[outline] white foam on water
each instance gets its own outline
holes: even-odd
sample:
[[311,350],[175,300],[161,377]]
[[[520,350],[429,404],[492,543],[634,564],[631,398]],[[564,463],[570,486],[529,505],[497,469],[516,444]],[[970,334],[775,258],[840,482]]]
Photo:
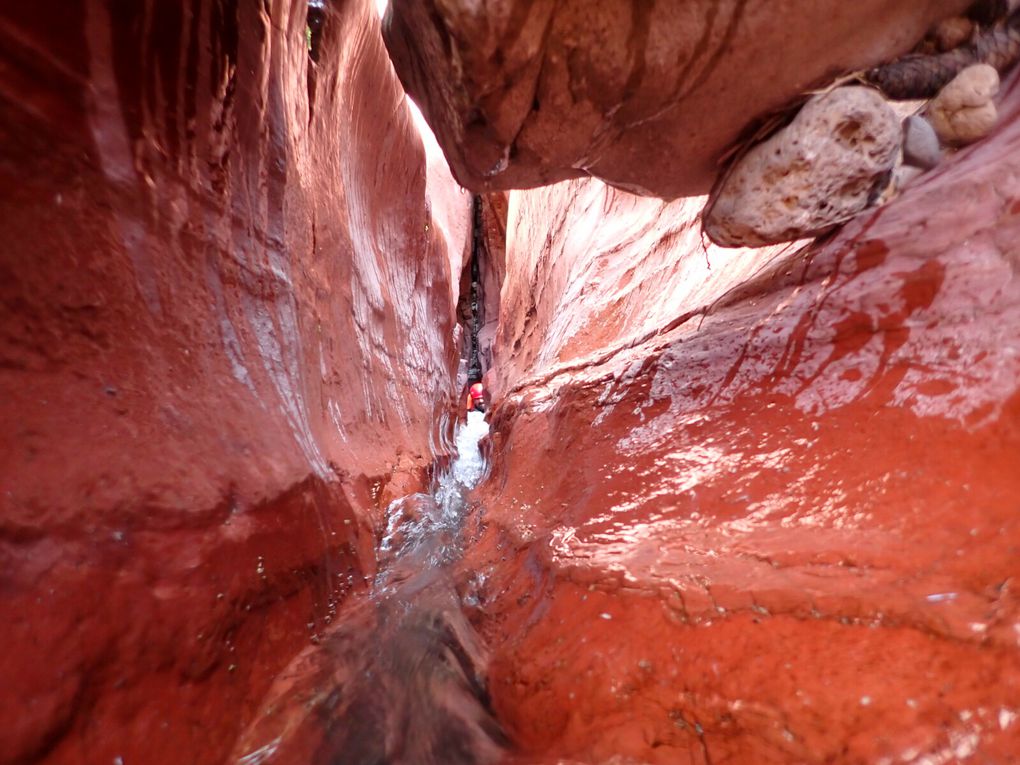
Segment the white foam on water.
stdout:
[[457,426],[455,437],[455,443],[457,455],[447,471],[439,477],[434,495],[441,511],[443,523],[454,527],[458,525],[464,506],[464,494],[478,484],[485,474],[486,464],[478,446],[479,442],[490,430],[482,412],[473,411],[468,413],[466,422]]
[[455,441],[458,456],[453,463],[451,471],[455,479],[468,488],[472,488],[478,484],[485,470],[485,462],[478,446],[479,442],[490,430],[482,412],[472,411],[467,414],[467,423],[458,426]]

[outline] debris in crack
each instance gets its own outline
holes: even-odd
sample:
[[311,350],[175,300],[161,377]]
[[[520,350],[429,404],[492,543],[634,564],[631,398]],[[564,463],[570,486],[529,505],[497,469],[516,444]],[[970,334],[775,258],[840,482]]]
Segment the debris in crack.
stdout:
[[928,107],[927,114],[935,133],[943,143],[952,146],[962,146],[978,140],[988,134],[996,123],[998,116],[994,100],[1001,84],[996,69],[986,64],[976,64],[963,70],[937,94]]
[[1020,57],[1020,12],[1015,12],[1002,24],[978,33],[972,43],[937,55],[914,54],[870,70],[866,75],[866,80],[880,88],[890,98],[896,100],[925,99],[934,97],[942,88],[967,67],[981,63],[989,65],[1001,73],[1011,67]]

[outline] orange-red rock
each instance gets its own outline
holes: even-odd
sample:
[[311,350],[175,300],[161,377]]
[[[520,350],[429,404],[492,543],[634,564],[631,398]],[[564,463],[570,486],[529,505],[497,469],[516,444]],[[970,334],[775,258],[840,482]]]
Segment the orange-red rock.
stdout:
[[310,64],[304,0],[245,3],[76,1],[57,4],[7,3],[0,15],[0,615],[4,627],[0,672],[0,761],[72,763],[222,763],[274,676],[330,618],[340,600],[373,569],[374,528],[385,496],[420,488],[452,390],[455,287],[467,243],[471,199],[457,188],[441,162],[428,162],[383,47],[374,6],[366,1],[330,5]]
[[764,0],[694,0],[648,3],[617,0],[446,2],[439,0],[392,0],[384,32],[400,78],[434,129],[459,182],[475,191],[523,188],[589,175],[634,192],[668,198],[706,192],[715,179],[719,157],[752,121],[839,73],[868,67],[908,51],[936,21],[964,10],[971,0],[820,2],[775,3]]
[[1020,247],[1020,86],[1015,76],[1006,83],[1000,124],[988,139],[954,155],[882,209],[866,214],[829,240],[798,248],[730,252],[698,247],[695,201],[668,204],[632,197],[589,180],[511,194],[502,323],[495,351],[499,378],[492,429],[493,476],[483,487],[461,585],[482,603],[474,616],[494,655],[492,689],[496,710],[518,744],[538,761],[735,762],[1011,762],[1020,747],[1020,518],[1015,509],[1020,490],[1020,292],[1016,276]]
[[[415,728],[433,754],[470,722],[486,757],[500,752],[479,676],[489,656],[466,630],[447,577],[425,557],[398,556],[393,572],[407,587],[389,602],[347,597],[375,569],[373,542],[387,501],[422,488],[422,473],[447,441],[458,335],[454,322],[472,209],[431,144],[420,144],[367,0],[329,3],[307,46],[304,0],[245,3],[72,0],[61,5],[11,4],[0,13],[0,472],[0,763],[215,763],[255,755],[284,730],[293,762],[349,756],[350,731],[401,730],[402,713],[424,697],[441,700],[450,729]],[[703,199],[660,202],[587,179],[482,200],[484,334],[492,334],[492,298],[501,296],[489,386],[496,396],[490,451],[495,462],[456,583],[493,656],[489,687],[495,710],[524,757],[541,762],[1009,762],[1020,748],[1019,493],[1020,381],[1020,85],[1006,79],[997,129],[832,238],[809,246],[725,251],[706,245],[697,226]],[[391,45],[462,178],[481,190],[591,174],[628,189],[670,196],[706,187],[719,152],[749,121],[836,67],[863,65],[910,46],[928,22],[964,2],[820,4],[708,3],[574,3],[435,4],[405,0],[395,4]],[[395,684],[377,695],[362,670],[380,660]],[[364,729],[329,715],[367,697]]]

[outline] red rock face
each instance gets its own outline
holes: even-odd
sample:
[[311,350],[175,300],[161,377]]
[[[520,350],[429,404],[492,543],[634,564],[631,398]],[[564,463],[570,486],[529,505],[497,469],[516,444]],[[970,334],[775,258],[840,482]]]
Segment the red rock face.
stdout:
[[712,246],[701,234],[698,216],[706,200],[702,196],[670,202],[634,196],[591,180],[577,180],[523,193],[511,193],[507,234],[507,258],[512,270],[503,290],[498,333],[494,351],[498,391],[522,390],[562,370],[585,368],[675,328],[676,324],[734,297],[735,291],[748,281],[767,273],[797,246],[762,249],[724,249]]
[[1020,404],[1020,295],[1016,274],[1020,247],[1020,88],[1015,77],[1005,87],[999,130],[986,141],[957,154],[883,208],[858,219],[829,240],[808,247],[726,253],[698,247],[694,204],[638,200],[589,180],[511,194],[503,314],[496,350],[500,395],[493,416],[493,478],[482,487],[475,544],[463,565],[465,585],[483,603],[475,618],[495,655],[491,687],[497,712],[517,742],[539,761],[608,762],[613,755],[642,762],[1010,762],[1020,750],[1020,603],[1018,599]]
[[366,1],[330,6],[310,64],[304,2],[119,4],[79,0],[60,4],[9,4],[0,15],[0,353],[0,612],[5,625],[0,671],[0,762],[222,763],[274,675],[328,621],[346,592],[372,571],[375,526],[387,498],[416,489],[436,447],[436,426],[451,404],[455,291],[468,237],[470,198],[456,188],[442,162],[428,161],[382,45],[374,8]]
[[666,198],[705,193],[715,179],[720,156],[751,122],[835,74],[869,67],[911,49],[933,22],[963,10],[971,0],[820,2],[775,3],[764,0],[691,0],[645,4],[622,0],[456,3],[437,0],[392,0],[384,34],[398,73],[432,125],[460,183],[476,191],[523,188],[589,175],[633,192]]
[[482,296],[479,319],[480,325],[478,341],[483,367],[487,370],[493,366],[492,354],[499,323],[501,292],[506,272],[506,235],[508,195],[499,192],[482,196],[481,203],[480,235],[482,239],[480,270]]
[[[795,9],[762,3],[592,4],[489,4],[483,19],[461,6],[396,1],[390,45],[463,180],[482,190],[572,178],[547,189],[487,197],[482,204],[484,342],[494,334],[492,472],[471,522],[472,544],[456,573],[461,599],[424,555],[390,562],[407,595],[384,604],[351,595],[376,570],[374,543],[387,501],[415,491],[448,435],[456,360],[456,289],[469,245],[472,200],[455,185],[434,145],[420,142],[367,0],[331,3],[307,43],[304,0],[265,3],[71,0],[61,5],[11,4],[0,13],[0,608],[5,629],[0,666],[0,762],[163,764],[257,760],[286,733],[286,761],[334,761],[356,744],[378,753],[375,719],[400,736],[404,711],[432,693],[446,722],[414,731],[434,755],[475,725],[475,750],[495,759],[503,749],[477,686],[488,656],[459,613],[465,601],[492,654],[489,688],[496,713],[525,757],[541,762],[1009,762],[1020,749],[1020,601],[1018,597],[1020,380],[1020,84],[1007,80],[996,134],[949,160],[887,206],[812,246],[723,251],[703,243],[696,220],[704,200],[643,199],[580,175],[667,197],[706,187],[719,153],[748,122],[834,67],[857,67],[908,47],[930,21],[965,2],[817,4]],[[363,678],[376,667],[419,681],[376,692]],[[340,702],[362,715],[359,728],[334,715]],[[362,640],[396,623],[385,643]],[[337,698],[304,696],[332,684]]]

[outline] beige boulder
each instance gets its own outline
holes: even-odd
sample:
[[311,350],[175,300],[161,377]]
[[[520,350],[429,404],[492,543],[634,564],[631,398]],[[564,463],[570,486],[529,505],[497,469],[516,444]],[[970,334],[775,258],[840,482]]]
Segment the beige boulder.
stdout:
[[900,119],[877,91],[853,85],[813,97],[803,108],[791,124],[772,137],[753,148],[733,167],[706,207],[703,225],[708,238],[722,246],[761,246],[816,235],[864,210],[887,179],[897,159],[902,137]]
[[999,88],[999,76],[995,68],[986,64],[975,64],[964,69],[939,92],[929,105],[927,116],[940,140],[947,145],[966,145],[984,137],[994,126],[997,120],[997,110],[993,99]]

